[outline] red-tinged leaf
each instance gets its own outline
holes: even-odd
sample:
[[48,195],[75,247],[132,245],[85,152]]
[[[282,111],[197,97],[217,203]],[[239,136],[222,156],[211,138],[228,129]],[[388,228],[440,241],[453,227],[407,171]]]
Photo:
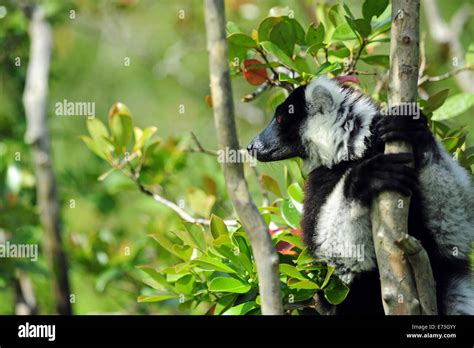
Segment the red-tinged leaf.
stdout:
[[243,70],[245,79],[252,85],[260,85],[268,80],[268,75],[266,69],[262,67],[255,67],[255,65],[259,65],[264,64],[256,59],[247,59],[243,61]]
[[295,246],[294,244],[286,242],[287,241],[281,241],[277,243],[276,248],[277,252],[278,252],[283,255],[297,255],[297,252],[293,250],[292,250]]
[[212,100],[212,96],[210,95],[206,95],[205,97],[205,101],[207,105],[208,105],[211,109],[213,105]]
[[351,82],[356,84],[360,84],[360,82],[356,76],[350,75],[346,75],[348,76],[339,76],[332,78],[342,84],[344,84],[348,82]]
[[290,234],[291,233],[295,235],[302,236],[302,232],[301,229],[294,229],[290,230]]
[[279,232],[285,230],[289,228],[287,227],[279,227],[281,228],[271,229],[269,231],[270,235],[274,235]]

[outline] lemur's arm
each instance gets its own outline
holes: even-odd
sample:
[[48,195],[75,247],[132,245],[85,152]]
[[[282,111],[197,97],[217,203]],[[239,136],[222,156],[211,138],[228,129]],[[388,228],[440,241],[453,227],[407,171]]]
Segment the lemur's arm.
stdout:
[[421,113],[417,115],[393,116],[382,117],[377,127],[377,131],[382,141],[401,140],[409,141],[413,147],[418,178],[418,185],[421,196],[425,223],[432,234],[441,254],[449,258],[462,258],[467,259],[474,239],[474,215],[471,207],[474,197],[471,179],[465,170],[453,159],[447,153],[441,144],[437,142],[428,127],[425,116]]

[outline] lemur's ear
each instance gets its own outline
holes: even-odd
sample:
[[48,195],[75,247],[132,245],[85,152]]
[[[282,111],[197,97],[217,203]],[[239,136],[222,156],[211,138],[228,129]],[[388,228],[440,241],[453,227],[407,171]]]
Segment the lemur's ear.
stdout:
[[308,103],[310,113],[321,113],[323,114],[331,112],[335,107],[335,102],[333,97],[329,89],[319,84],[314,86],[309,85],[308,88],[309,89],[306,94],[307,101]]

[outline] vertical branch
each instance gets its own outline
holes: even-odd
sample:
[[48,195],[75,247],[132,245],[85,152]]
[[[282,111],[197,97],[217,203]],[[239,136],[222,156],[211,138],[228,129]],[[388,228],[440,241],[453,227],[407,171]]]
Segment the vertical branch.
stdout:
[[[250,239],[257,268],[262,306],[262,313],[267,315],[282,314],[283,310],[280,294],[280,285],[278,267],[278,258],[266,225],[250,195],[244,176],[242,163],[232,163],[226,162],[222,164],[227,188],[234,206],[244,228]],[[225,23],[224,4],[223,0],[205,0],[205,9],[207,40],[209,55],[210,77],[211,89],[216,130],[220,151],[225,150],[238,154],[239,148],[234,116],[234,110],[228,63],[228,50],[225,36]]]
[[40,211],[40,216],[44,232],[44,242],[45,252],[51,273],[51,278],[56,309],[59,314],[72,314],[69,298],[70,293],[67,262],[61,241],[60,208],[57,192],[56,181],[52,166],[50,143],[46,115],[49,70],[52,47],[52,35],[51,30],[40,8],[34,6],[29,10],[30,20],[29,32],[31,45],[30,50],[30,58],[27,71],[23,101],[26,114],[27,126],[25,141],[31,145],[32,157],[34,162],[37,185],[37,200]]
[[[419,294],[417,288],[421,291],[426,288],[426,284],[416,284],[416,276],[422,274],[417,270],[424,269],[427,265],[431,271],[428,258],[421,258],[422,264],[410,263],[400,246],[411,244],[404,242],[407,238],[408,224],[408,216],[410,199],[394,192],[384,192],[379,195],[372,205],[372,219],[373,237],[381,283],[382,298],[385,314],[407,314],[414,315],[423,313],[436,314],[431,311],[436,309],[436,298]],[[389,90],[389,106],[416,102],[417,92],[419,49],[419,0],[392,0],[392,21],[390,55]],[[385,144],[385,153],[413,152],[411,145],[404,142],[393,142]],[[431,273],[431,285],[434,290],[434,281]],[[423,297],[423,304],[420,305],[420,297]],[[419,261],[420,259],[412,258],[412,260]],[[426,297],[432,299],[427,302]]]

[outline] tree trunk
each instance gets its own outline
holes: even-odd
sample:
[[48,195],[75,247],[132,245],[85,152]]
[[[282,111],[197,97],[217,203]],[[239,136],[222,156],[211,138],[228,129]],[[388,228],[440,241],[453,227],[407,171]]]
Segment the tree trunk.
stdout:
[[[262,307],[262,313],[268,315],[283,314],[283,309],[280,294],[279,268],[278,258],[266,225],[250,195],[244,175],[242,163],[231,163],[225,160],[222,165],[227,188],[234,206],[242,224],[251,242],[259,279],[259,285]],[[234,118],[234,109],[228,62],[228,51],[226,39],[224,4],[222,0],[205,0],[205,9],[207,42],[209,54],[210,80],[214,115],[218,141],[220,151],[226,151],[230,153],[239,154],[240,150]]]
[[39,7],[34,6],[29,9],[30,21],[29,32],[31,45],[23,101],[26,114],[27,126],[25,141],[31,145],[32,157],[35,169],[37,192],[37,201],[40,213],[40,217],[44,232],[44,248],[50,271],[54,299],[57,313],[66,315],[72,313],[71,305],[69,299],[70,292],[67,262],[63,248],[61,238],[60,209],[57,193],[56,181],[52,166],[52,161],[46,114],[48,87],[48,78],[52,45],[52,35],[50,27],[45,19],[44,15]]
[[[426,252],[415,239],[407,235],[408,227],[408,215],[410,199],[394,192],[384,192],[379,195],[372,205],[372,221],[373,237],[381,283],[382,300],[386,315],[401,314],[415,315],[420,314],[436,314],[436,296],[433,297],[434,281]],[[392,0],[392,21],[390,55],[389,98],[389,107],[405,103],[415,103],[417,95],[419,43],[419,0]],[[412,145],[402,142],[386,143],[385,153],[412,152]]]

